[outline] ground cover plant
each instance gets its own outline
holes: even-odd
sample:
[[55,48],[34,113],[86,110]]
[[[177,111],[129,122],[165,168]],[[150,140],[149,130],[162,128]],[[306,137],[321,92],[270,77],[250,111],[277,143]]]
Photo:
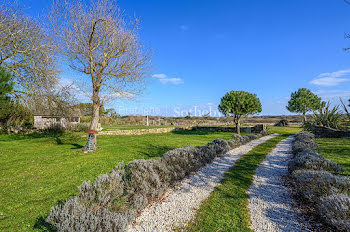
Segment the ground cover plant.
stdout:
[[241,157],[236,163],[225,175],[220,185],[212,192],[210,196],[202,205],[198,210],[198,214],[194,221],[187,228],[188,231],[251,231],[249,227],[249,221],[248,198],[247,191],[252,183],[254,174],[256,169],[266,156],[279,142],[287,137],[287,135],[283,135],[271,139],[264,143],[256,147],[247,154]]
[[296,134],[292,148],[294,156],[289,163],[289,169],[293,182],[293,189],[300,197],[306,202],[302,202],[305,206],[310,207],[330,226],[337,229],[337,231],[350,231],[350,226],[349,222],[350,214],[349,207],[350,209],[350,178],[345,175],[341,175],[345,170],[342,166],[331,160],[328,160],[324,158],[322,153],[318,154],[317,151],[317,144],[313,142],[314,138],[313,134],[306,131]]
[[118,165],[107,174],[101,175],[92,182],[86,180],[79,188],[79,194],[55,205],[51,210],[46,221],[61,231],[126,231],[128,225],[149,203],[161,196],[166,190],[174,185],[178,181],[203,167],[217,157],[221,156],[231,149],[235,148],[252,140],[262,136],[262,134],[254,135],[251,134],[243,136],[234,136],[231,140],[216,139],[204,146],[190,146],[174,149],[165,153],[161,158],[157,159],[144,160],[144,159],[135,160],[126,165],[122,164]]
[[27,231],[47,229],[44,220],[52,206],[60,200],[67,199],[70,195],[77,194],[77,187],[85,180],[94,180],[99,174],[107,173],[122,161],[127,163],[135,159],[147,159],[162,156],[165,152],[178,147],[203,145],[217,138],[230,139],[233,133],[203,131],[178,131],[173,133],[155,134],[150,134],[139,136],[99,136],[100,149],[93,153],[83,154],[80,149],[85,143],[86,138],[84,133],[49,134],[43,135],[0,135],[0,231]]

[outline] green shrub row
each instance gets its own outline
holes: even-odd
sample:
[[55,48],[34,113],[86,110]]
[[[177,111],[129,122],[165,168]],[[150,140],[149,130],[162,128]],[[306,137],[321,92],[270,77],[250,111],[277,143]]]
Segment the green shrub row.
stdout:
[[294,179],[294,187],[297,193],[316,208],[319,214],[324,221],[335,228],[339,231],[350,231],[350,177],[339,175],[346,170],[341,166],[332,161],[326,160],[319,154],[316,152],[317,144],[313,143],[314,135],[308,132],[303,131],[296,135],[292,146],[292,150],[294,155],[293,159],[289,162],[288,168],[292,178]]
[[212,142],[204,146],[190,147],[184,147],[172,150],[166,153],[160,159],[140,160],[135,160],[126,165],[121,164],[115,167],[109,174],[101,175],[92,183],[89,181],[85,182],[78,188],[79,194],[53,207],[47,217],[46,221],[54,226],[60,231],[125,231],[128,225],[137,215],[143,209],[153,200],[157,199],[171,186],[191,173],[199,170],[200,168],[213,161],[214,158],[221,156],[229,150],[246,143],[261,136],[257,135],[236,136],[231,140],[216,139]]

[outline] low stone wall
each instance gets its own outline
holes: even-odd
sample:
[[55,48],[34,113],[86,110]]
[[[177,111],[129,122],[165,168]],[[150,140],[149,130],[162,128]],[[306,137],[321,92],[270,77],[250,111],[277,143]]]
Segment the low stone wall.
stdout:
[[[236,132],[236,128],[234,127],[211,127],[197,126],[192,129],[199,130],[206,130],[222,132],[231,132],[235,133]],[[266,124],[261,124],[251,127],[241,127],[240,129],[242,133],[259,133],[267,130],[266,128]]]
[[174,131],[178,131],[183,130],[192,129],[192,127],[170,127],[168,128],[160,128],[142,129],[125,130],[107,131],[103,131],[99,132],[99,135],[140,135],[144,134],[161,133],[166,133]]
[[[174,131],[189,130],[206,130],[220,132],[230,132],[235,133],[237,128],[233,127],[221,127],[199,126],[185,126],[183,127],[177,127],[159,128],[143,129],[123,130],[107,131],[103,131],[99,132],[99,135],[140,135],[144,134],[161,133],[166,133]],[[242,133],[259,133],[263,131],[266,131],[266,124],[262,124],[251,127],[242,127],[241,130]]]
[[350,138],[350,131],[343,131],[330,128],[326,127],[318,126],[313,126],[312,128],[312,132],[316,137],[329,138],[343,138],[347,137]]

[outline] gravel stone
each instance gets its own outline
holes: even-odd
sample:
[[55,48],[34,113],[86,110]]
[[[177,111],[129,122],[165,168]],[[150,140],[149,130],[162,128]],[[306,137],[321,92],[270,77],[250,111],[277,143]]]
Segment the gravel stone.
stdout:
[[249,203],[248,207],[250,212],[251,229],[257,232],[270,231],[268,232],[281,231],[310,231],[307,226],[308,224],[303,218],[300,211],[297,208],[296,203],[292,197],[289,189],[285,186],[282,177],[288,175],[288,163],[292,156],[292,152],[291,148],[293,137],[289,137],[278,144],[275,149],[270,152],[262,163],[259,165],[253,178],[253,183],[248,191],[249,199]]
[[252,141],[246,144],[231,150],[221,157],[217,157],[213,162],[205,166],[199,171],[183,180],[174,188],[167,191],[162,201],[156,202],[144,209],[134,222],[128,228],[128,232],[141,231],[153,232],[156,231],[172,231],[172,230],[185,227],[190,220],[194,217],[203,200],[207,199],[216,186],[220,184],[224,174],[242,155],[247,153],[256,146],[278,135],[270,135]]

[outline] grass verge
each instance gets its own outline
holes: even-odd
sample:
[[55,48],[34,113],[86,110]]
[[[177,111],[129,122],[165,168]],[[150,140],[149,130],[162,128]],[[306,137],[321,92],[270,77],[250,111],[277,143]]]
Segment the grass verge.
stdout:
[[319,146],[318,147],[318,152],[326,159],[331,160],[339,164],[344,166],[346,169],[345,175],[350,175],[350,139],[340,138],[316,138],[315,141]]
[[221,184],[213,191],[208,199],[204,201],[204,202],[198,210],[197,216],[192,223],[188,226],[187,231],[251,231],[249,227],[249,221],[248,198],[247,191],[252,183],[256,168],[264,159],[276,146],[279,142],[287,137],[287,135],[283,135],[271,139],[264,143],[256,147],[247,154],[241,157],[231,169],[225,174]]

